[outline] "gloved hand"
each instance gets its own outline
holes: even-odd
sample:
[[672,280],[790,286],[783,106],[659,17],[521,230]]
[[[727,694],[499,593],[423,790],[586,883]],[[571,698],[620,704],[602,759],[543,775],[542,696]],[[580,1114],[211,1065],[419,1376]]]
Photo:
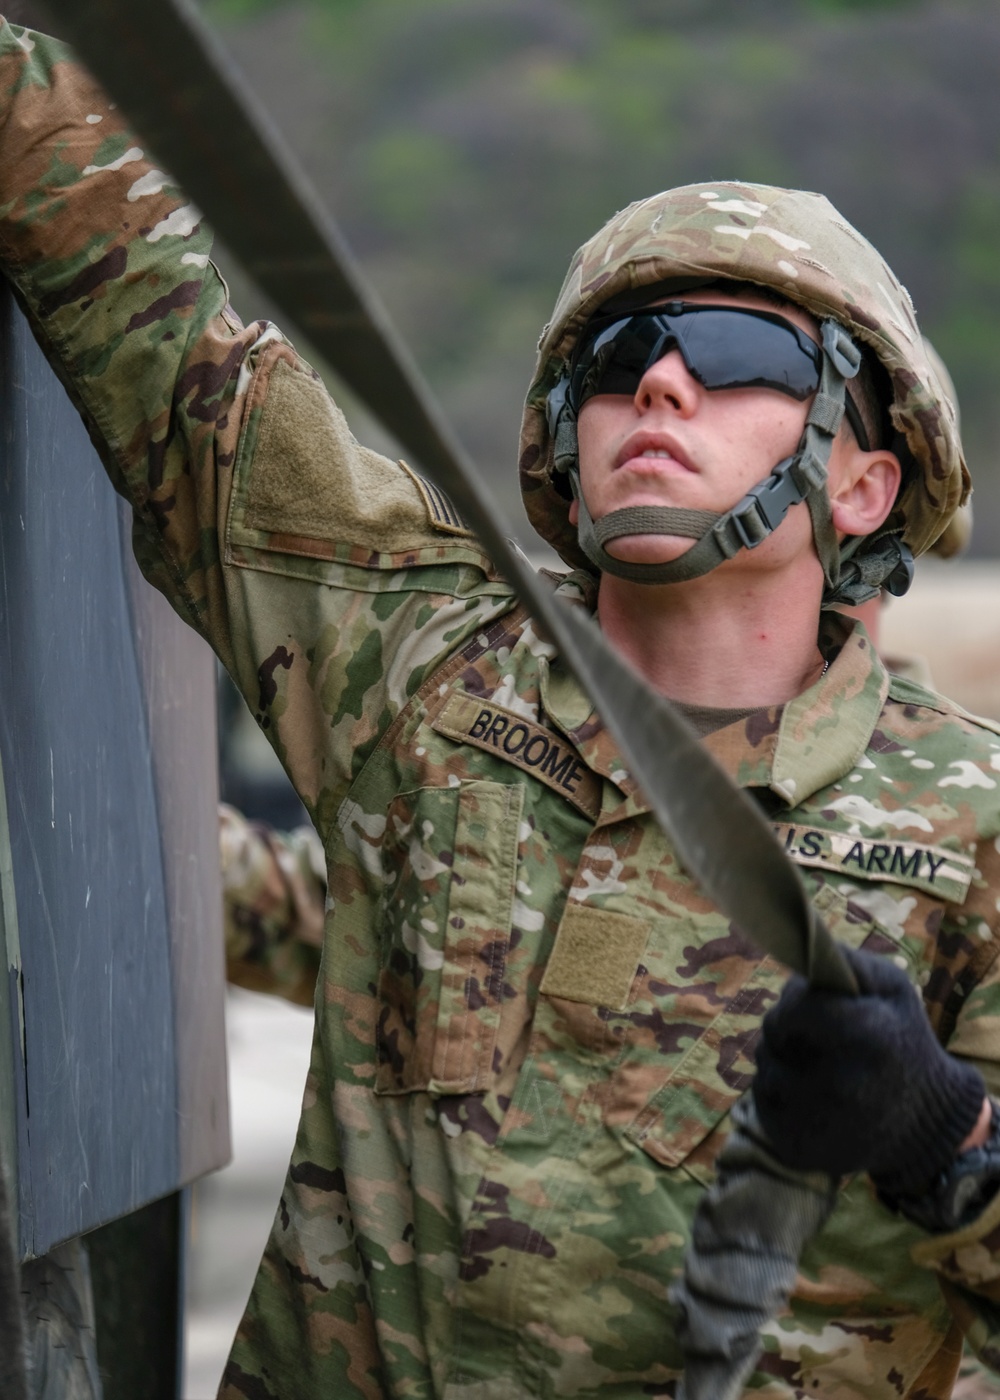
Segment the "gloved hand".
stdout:
[[791,978],[775,1007],[764,1018],[753,1091],[758,1116],[778,1159],[789,1167],[838,1175],[867,1170],[883,1193],[895,1197],[918,1197],[948,1165],[978,1120],[986,1090],[978,1069],[946,1053],[934,1036],[920,998],[904,973],[886,958],[844,948],[859,985],[858,997],[811,989],[803,977]]

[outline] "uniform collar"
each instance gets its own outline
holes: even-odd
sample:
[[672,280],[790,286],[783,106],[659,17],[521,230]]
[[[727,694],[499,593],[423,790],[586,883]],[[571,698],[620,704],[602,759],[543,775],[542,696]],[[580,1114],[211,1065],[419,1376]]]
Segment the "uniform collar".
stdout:
[[839,613],[828,610],[821,615],[819,642],[821,653],[832,660],[828,670],[812,687],[784,705],[768,787],[793,807],[848,773],[867,749],[888,694],[889,676],[862,624]]
[[[889,678],[862,624],[837,612],[822,613],[818,640],[821,653],[831,661],[828,670],[813,686],[783,706],[762,711],[709,735],[704,742],[732,779],[742,787],[768,788],[791,808],[850,771],[868,746],[887,695]],[[558,661],[541,666],[541,703],[547,716],[573,743],[588,768],[610,781],[627,800],[627,815],[650,810],[616,743],[573,677]]]

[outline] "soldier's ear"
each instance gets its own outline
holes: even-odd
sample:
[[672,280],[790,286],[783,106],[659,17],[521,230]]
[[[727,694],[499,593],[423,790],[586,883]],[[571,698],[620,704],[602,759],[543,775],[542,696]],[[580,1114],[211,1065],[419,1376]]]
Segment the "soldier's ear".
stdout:
[[902,475],[900,463],[895,454],[885,449],[864,452],[851,438],[837,437],[830,460],[829,495],[834,526],[841,536],[868,535],[878,529],[888,516],[896,500]]

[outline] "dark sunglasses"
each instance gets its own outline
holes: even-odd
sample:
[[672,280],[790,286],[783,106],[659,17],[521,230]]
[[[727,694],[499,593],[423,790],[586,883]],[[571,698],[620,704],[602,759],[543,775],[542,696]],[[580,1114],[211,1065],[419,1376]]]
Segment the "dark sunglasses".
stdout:
[[[671,302],[629,313],[596,317],[586,326],[571,363],[568,400],[577,413],[588,399],[599,394],[634,395],[646,371],[673,348],[678,349],[690,374],[707,390],[765,386],[803,402],[819,388],[823,351],[807,334],[777,314],[752,309]],[[868,438],[853,399],[845,395],[845,413],[862,450],[869,450]]]

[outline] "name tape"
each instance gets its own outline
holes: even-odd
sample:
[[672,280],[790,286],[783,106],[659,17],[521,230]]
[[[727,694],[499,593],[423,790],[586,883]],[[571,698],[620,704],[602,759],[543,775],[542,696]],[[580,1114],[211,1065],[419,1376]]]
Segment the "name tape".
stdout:
[[784,824],[776,824],[774,831],[787,856],[796,863],[819,868],[834,868],[851,877],[903,884],[923,890],[941,899],[957,903],[963,903],[970,887],[974,866],[973,857],[958,852],[916,843],[881,841],[832,830]]
[[585,765],[572,745],[549,730],[505,708],[462,693],[452,695],[431,727],[450,738],[472,745],[512,764],[542,781],[593,820],[600,814],[601,779]]

